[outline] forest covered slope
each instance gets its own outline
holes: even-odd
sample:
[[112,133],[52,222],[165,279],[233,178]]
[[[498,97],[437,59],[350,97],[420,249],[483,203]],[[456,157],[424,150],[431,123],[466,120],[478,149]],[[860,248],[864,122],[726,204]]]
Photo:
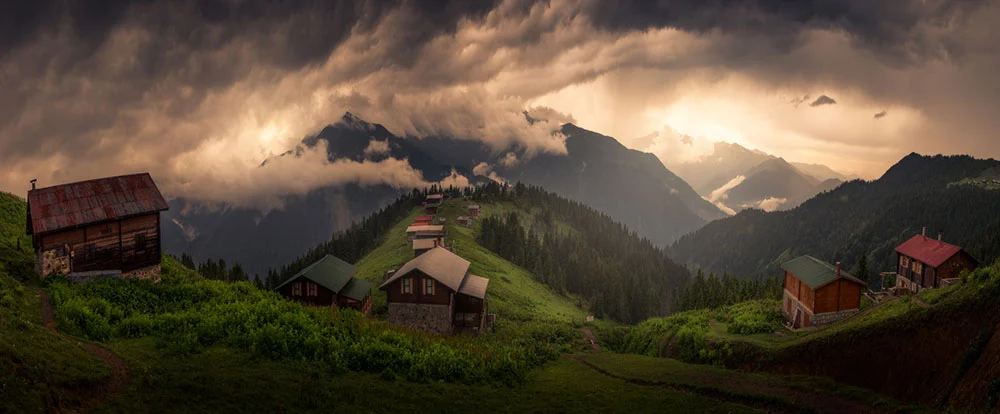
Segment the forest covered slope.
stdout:
[[715,221],[677,241],[670,249],[671,256],[685,265],[742,276],[777,274],[780,263],[803,254],[809,254],[830,262],[841,261],[851,269],[864,252],[870,259],[872,272],[893,271],[893,248],[927,227],[928,236],[935,237],[942,231],[944,241],[964,247],[981,262],[988,263],[1000,255],[1000,213],[1000,191],[976,185],[958,183],[997,166],[997,160],[981,160],[966,156],[925,156],[911,154],[892,167],[878,180],[868,182],[857,180],[845,183],[833,190],[822,193],[790,211],[766,212],[754,209],[744,211],[733,217]]

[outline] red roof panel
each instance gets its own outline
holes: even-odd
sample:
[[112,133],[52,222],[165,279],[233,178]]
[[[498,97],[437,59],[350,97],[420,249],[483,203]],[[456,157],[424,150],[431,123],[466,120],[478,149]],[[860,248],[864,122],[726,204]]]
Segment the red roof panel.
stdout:
[[960,247],[921,235],[916,235],[899,246],[894,250],[897,252],[936,268],[962,250]]
[[77,226],[165,210],[169,208],[165,200],[148,173],[137,174],[97,179],[37,189],[29,191],[28,196],[30,223],[33,234],[40,234]]

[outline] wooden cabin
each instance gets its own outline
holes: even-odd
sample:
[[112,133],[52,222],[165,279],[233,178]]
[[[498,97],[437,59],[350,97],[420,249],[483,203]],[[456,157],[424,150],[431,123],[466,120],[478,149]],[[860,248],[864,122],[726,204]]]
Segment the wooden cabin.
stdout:
[[471,217],[465,216],[459,216],[456,221],[460,225],[468,227],[472,227],[473,223],[473,221]]
[[443,194],[431,194],[426,197],[424,204],[425,210],[425,214],[429,215],[433,215],[437,214],[438,208],[441,204],[443,200]]
[[36,258],[36,270],[42,278],[52,274],[60,274],[82,280],[103,277],[121,277],[159,280],[161,258],[160,213],[170,208],[148,173],[137,174],[96,179],[36,189],[33,181],[28,195],[27,234],[31,235]]
[[794,329],[828,324],[844,318],[859,310],[862,293],[867,284],[840,269],[839,262],[836,267],[813,257],[807,255],[788,261],[781,266],[785,273],[782,311]]
[[488,302],[487,297],[488,279],[467,273],[471,263],[444,248],[437,247],[411,260],[389,277],[380,287],[387,295],[389,323],[437,334],[450,334],[458,332],[478,333],[488,329],[487,320]]
[[426,215],[417,216],[411,226],[424,225],[431,225],[435,224],[434,221],[434,216]]
[[339,308],[350,308],[369,316],[372,307],[371,292],[371,282],[356,278],[357,267],[331,255],[327,255],[318,261],[310,265],[278,286],[274,290],[283,296],[306,305]]
[[479,218],[481,210],[479,205],[474,204],[468,206],[468,213],[469,217],[474,218]]
[[942,287],[954,282],[963,270],[973,271],[978,266],[978,262],[962,248],[942,241],[940,234],[936,240],[926,237],[926,229],[921,234],[914,236],[894,249],[897,254],[897,268],[896,289],[917,292],[923,289]]
[[446,233],[444,225],[410,225],[406,230],[408,241],[411,242],[417,239],[440,239],[440,243],[443,244]]
[[440,239],[416,239],[412,241],[411,246],[414,252],[414,256],[419,256],[437,247],[443,247],[443,245],[440,241]]

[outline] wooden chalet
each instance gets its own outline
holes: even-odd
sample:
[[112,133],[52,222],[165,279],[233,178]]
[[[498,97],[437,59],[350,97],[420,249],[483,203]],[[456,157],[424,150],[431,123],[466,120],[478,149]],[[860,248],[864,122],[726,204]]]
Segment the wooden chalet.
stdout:
[[474,218],[479,218],[481,210],[479,205],[475,204],[468,206],[468,213],[469,217]]
[[414,221],[411,225],[431,225],[435,224],[434,221],[434,216],[427,215],[423,215],[421,216],[417,216]]
[[440,243],[440,240],[435,238],[436,239],[416,239],[412,241],[411,246],[414,252],[414,256],[419,256],[437,247],[443,247],[443,244]]
[[372,307],[371,292],[372,282],[356,278],[356,267],[342,260],[331,255],[327,255],[318,261],[310,265],[281,284],[274,289],[281,295],[306,305],[339,308],[348,308],[357,310],[365,315],[369,315]]
[[31,235],[36,258],[36,270],[42,278],[52,274],[60,274],[82,280],[105,277],[121,277],[159,280],[161,257],[160,212],[170,208],[148,172],[90,180],[37,189],[33,181],[27,197],[28,204],[26,233]]
[[472,227],[473,223],[473,221],[471,217],[465,216],[459,216],[456,220],[456,222],[460,225],[468,227]]
[[446,236],[445,225],[410,225],[406,230],[408,242],[412,242],[417,239],[439,239],[439,243],[443,245]]
[[443,200],[443,194],[431,194],[426,197],[424,204],[425,210],[425,214],[432,215],[437,214],[438,207],[440,206]]
[[897,254],[897,268],[896,289],[917,292],[923,289],[947,286],[959,278],[960,273],[964,270],[972,271],[978,266],[978,262],[962,248],[942,241],[940,234],[936,240],[926,237],[926,228],[921,234],[914,236],[894,249]]
[[841,270],[839,264],[835,267],[816,258],[807,255],[790,260],[782,265],[785,274],[782,310],[786,318],[795,329],[832,323],[858,311],[863,290],[867,287],[866,283]]
[[450,334],[458,332],[478,333],[488,329],[487,318],[488,302],[487,297],[488,279],[467,273],[471,263],[444,248],[437,247],[411,260],[389,277],[380,287],[387,295],[389,322],[397,325],[439,334]]

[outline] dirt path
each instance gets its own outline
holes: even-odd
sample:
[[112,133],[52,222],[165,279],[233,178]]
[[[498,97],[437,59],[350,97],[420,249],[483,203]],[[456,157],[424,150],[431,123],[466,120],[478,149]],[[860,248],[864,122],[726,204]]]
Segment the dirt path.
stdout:
[[919,307],[924,308],[928,308],[932,307],[932,305],[927,303],[920,298],[920,297],[916,295],[912,295],[911,297],[915,304],[916,303]]
[[601,350],[599,345],[597,344],[596,337],[590,329],[586,328],[579,328],[578,330],[583,336],[585,341],[588,341],[591,348],[591,351],[595,354],[599,353]]
[[639,379],[625,377],[611,373],[587,361],[583,356],[577,355],[566,355],[566,357],[575,360],[599,373],[634,385],[656,387],[673,391],[697,395],[721,402],[741,405],[771,413],[798,413],[802,411],[791,408],[781,404],[772,403],[725,393],[724,392],[701,387],[682,385],[662,384]]
[[91,412],[116,396],[124,392],[130,380],[130,376],[128,364],[115,354],[106,348],[59,333],[55,328],[50,301],[46,291],[40,289],[41,312],[44,326],[55,335],[78,343],[89,353],[105,362],[112,369],[112,377],[106,382],[78,392],[81,403],[79,407],[58,407],[56,411],[65,412]]
[[[738,404],[772,413],[795,413],[807,411],[818,413],[876,413],[887,412],[856,401],[831,395],[819,394],[806,390],[773,386],[735,376],[724,380],[714,380],[708,377],[699,378],[695,384],[669,384],[622,376],[607,371],[586,360],[583,355],[568,355],[568,357],[581,363],[602,374],[640,386],[654,386],[674,391],[691,393],[723,402]],[[794,403],[790,404],[775,400],[768,400],[767,396],[781,397]],[[763,396],[766,398],[757,398],[739,394],[751,394]]]

